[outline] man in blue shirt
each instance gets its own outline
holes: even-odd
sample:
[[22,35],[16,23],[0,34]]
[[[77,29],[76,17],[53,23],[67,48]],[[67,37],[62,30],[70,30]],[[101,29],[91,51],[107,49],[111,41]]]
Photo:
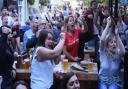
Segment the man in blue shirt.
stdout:
[[38,25],[39,23],[37,19],[33,19],[32,22],[32,29],[29,30],[24,33],[23,42],[23,49],[24,53],[26,50],[27,52],[26,45],[29,39],[31,39],[31,37],[35,35],[38,30]]

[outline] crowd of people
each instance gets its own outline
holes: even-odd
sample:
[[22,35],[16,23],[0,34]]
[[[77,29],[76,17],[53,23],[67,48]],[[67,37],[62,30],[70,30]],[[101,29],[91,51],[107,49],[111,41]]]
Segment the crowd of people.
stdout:
[[[16,74],[16,70],[13,66],[14,61],[16,61],[20,55],[22,56],[31,51],[32,55],[30,59],[31,63],[31,78],[30,76],[31,83],[30,85],[31,89],[53,89],[54,83],[54,72],[53,70],[56,64],[58,64],[61,60],[61,54],[65,55],[69,62],[79,62],[83,60],[85,55],[84,53],[85,43],[89,46],[95,47],[95,54],[93,62],[97,62],[99,67],[99,89],[121,89],[123,82],[120,75],[120,70],[123,66],[124,57],[127,51],[128,47],[128,9],[125,9],[125,13],[122,15],[119,10],[118,14],[118,18],[113,17],[109,11],[108,7],[100,5],[95,1],[91,1],[90,6],[84,6],[82,3],[77,9],[73,9],[69,2],[67,5],[63,6],[61,10],[55,7],[51,9],[51,6],[48,6],[48,11],[44,11],[42,9],[40,14],[36,16],[30,16],[28,20],[26,21],[25,26],[21,27],[20,22],[18,18],[18,14],[17,9],[14,8],[10,15],[7,7],[3,7],[1,10],[2,15],[1,18],[1,22],[2,24],[0,28],[0,75],[2,78],[1,89],[29,89],[29,86],[23,81],[17,81],[14,85],[14,81]],[[80,84],[77,78],[77,76],[71,72],[64,75],[58,88],[59,89],[80,89]]]

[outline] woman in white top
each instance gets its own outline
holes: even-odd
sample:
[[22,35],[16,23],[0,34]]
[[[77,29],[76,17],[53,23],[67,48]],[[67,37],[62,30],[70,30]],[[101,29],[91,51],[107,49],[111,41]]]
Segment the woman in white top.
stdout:
[[65,34],[63,33],[60,34],[60,40],[58,44],[53,48],[53,43],[54,45],[53,39],[53,35],[49,32],[45,30],[41,30],[37,33],[38,35],[38,39],[35,51],[32,58],[31,71],[31,88],[34,89],[49,89],[53,83],[53,73],[54,63],[57,63],[58,59],[60,59],[60,57],[63,47],[65,39]]

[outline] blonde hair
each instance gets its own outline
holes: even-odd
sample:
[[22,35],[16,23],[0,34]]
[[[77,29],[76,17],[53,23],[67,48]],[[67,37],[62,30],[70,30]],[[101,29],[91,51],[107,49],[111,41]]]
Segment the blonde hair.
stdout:
[[108,43],[115,37],[116,37],[114,33],[111,32],[107,34],[105,40],[105,46],[108,47]]
[[115,38],[116,39],[116,37],[114,33],[109,33],[106,37],[105,41],[104,45],[105,43],[105,52],[106,52],[108,56],[110,56],[114,58],[117,58],[118,56],[118,45],[116,40],[116,44],[117,45],[116,48],[115,54],[111,53],[112,52],[108,49],[108,45],[111,40],[113,40],[114,36]]

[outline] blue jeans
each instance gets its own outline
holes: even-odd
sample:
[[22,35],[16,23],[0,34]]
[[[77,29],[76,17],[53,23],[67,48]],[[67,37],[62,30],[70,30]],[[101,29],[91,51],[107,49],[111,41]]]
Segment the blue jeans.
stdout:
[[102,82],[100,82],[99,85],[99,89],[122,89],[120,87],[115,84],[109,84],[109,85]]

